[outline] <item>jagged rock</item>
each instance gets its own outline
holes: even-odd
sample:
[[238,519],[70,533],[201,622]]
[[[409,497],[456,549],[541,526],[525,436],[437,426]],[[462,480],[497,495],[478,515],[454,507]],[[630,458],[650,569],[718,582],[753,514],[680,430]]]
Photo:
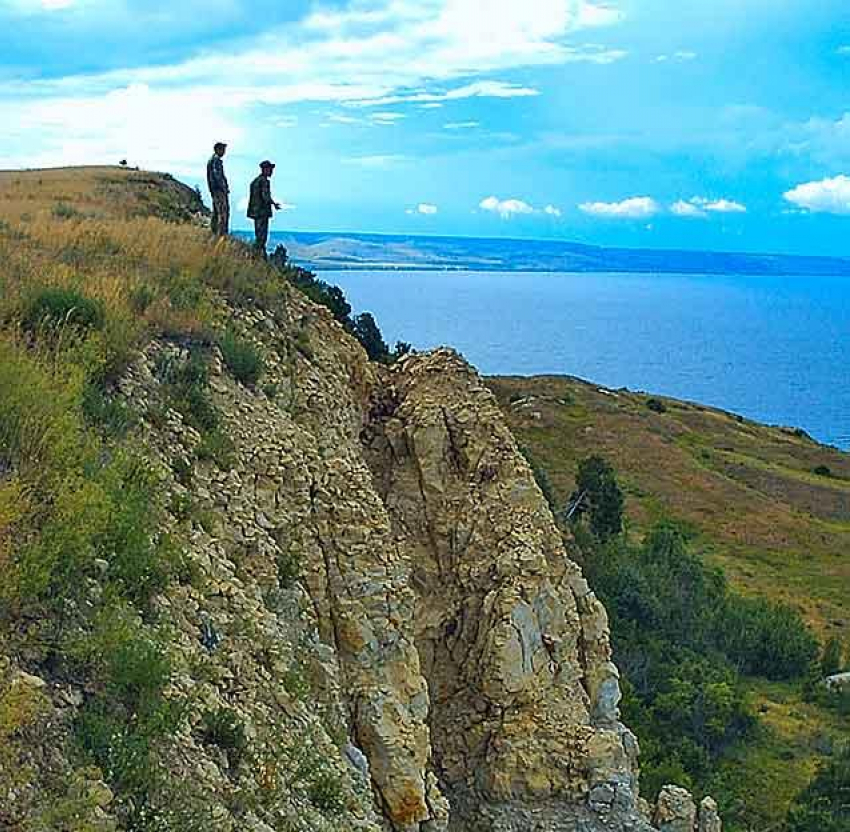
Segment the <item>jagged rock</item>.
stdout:
[[707,797],[702,800],[699,808],[698,823],[698,832],[722,832],[722,823],[719,815],[717,803],[711,797]]
[[826,678],[824,684],[828,691],[839,692],[845,690],[850,690],[850,672],[833,675]]
[[655,815],[655,824],[661,832],[694,832],[697,820],[697,809],[693,797],[684,789],[674,786],[665,786],[659,795]]

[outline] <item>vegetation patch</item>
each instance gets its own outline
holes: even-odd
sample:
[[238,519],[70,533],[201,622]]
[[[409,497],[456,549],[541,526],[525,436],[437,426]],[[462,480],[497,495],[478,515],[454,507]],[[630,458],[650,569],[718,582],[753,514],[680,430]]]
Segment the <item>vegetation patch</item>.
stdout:
[[260,351],[250,342],[242,338],[232,329],[228,329],[218,342],[226,365],[237,380],[250,387],[255,386],[264,372],[264,360]]
[[102,329],[104,325],[105,315],[103,303],[71,288],[51,287],[36,291],[27,299],[21,318],[21,324],[26,331],[35,332],[44,328],[57,328],[63,326],[74,327],[81,330]]

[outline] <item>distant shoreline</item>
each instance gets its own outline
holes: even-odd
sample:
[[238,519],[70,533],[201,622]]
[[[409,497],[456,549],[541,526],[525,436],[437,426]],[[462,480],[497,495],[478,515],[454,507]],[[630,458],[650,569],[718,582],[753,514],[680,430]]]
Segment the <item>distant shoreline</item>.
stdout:
[[[671,250],[610,248],[553,240],[521,240],[498,238],[436,237],[409,235],[344,234],[282,231],[272,233],[270,247],[285,246],[293,263],[317,272],[341,271],[376,272],[436,272],[614,274],[630,274],[731,276],[850,277],[850,257],[834,257]],[[237,236],[250,239],[250,232],[238,231]]]

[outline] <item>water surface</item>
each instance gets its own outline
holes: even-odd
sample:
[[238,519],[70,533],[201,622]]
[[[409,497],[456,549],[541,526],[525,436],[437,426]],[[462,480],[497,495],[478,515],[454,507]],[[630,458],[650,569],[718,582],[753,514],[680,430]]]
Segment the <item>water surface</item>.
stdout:
[[456,347],[485,374],[569,374],[608,386],[643,390],[720,407],[766,423],[801,427],[822,441],[850,449],[850,385],[847,378],[850,355],[850,278],[804,277],[800,278],[678,275],[456,272],[348,272],[324,272],[319,276],[343,288],[356,311],[372,311],[389,343],[405,339],[421,350],[445,344]]

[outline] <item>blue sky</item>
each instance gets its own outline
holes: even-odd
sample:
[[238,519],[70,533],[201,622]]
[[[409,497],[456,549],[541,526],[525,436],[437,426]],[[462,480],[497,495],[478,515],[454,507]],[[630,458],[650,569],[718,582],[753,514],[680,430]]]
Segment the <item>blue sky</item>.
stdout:
[[274,188],[288,211],[276,219],[277,228],[557,238],[609,245],[696,248],[850,255],[850,21],[845,0],[335,0],[252,0],[0,0],[0,168],[129,161],[140,166],[171,171],[192,184],[203,182],[203,168],[214,140],[230,142],[227,167],[233,187],[237,226],[247,226],[240,206],[258,161],[268,156],[278,162]]

